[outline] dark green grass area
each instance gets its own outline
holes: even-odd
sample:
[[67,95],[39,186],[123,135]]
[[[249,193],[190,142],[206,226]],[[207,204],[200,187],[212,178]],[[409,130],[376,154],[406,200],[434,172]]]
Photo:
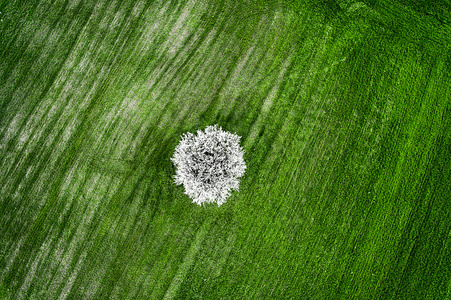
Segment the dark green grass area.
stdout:
[[[446,1],[112,1],[0,1],[0,201],[0,299],[451,299],[451,52],[451,5]],[[239,188],[224,205],[196,206],[173,181],[175,170],[170,159],[182,133],[193,132],[215,124],[242,137],[247,169]]]

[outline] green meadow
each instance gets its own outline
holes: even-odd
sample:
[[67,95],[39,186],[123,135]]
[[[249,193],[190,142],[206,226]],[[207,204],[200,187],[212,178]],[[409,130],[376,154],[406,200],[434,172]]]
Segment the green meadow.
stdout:
[[[447,0],[295,0],[161,0],[4,0],[0,2],[0,299],[451,299],[451,3]],[[200,131],[214,124],[240,136],[247,168],[238,190],[220,208],[215,204],[197,206],[174,181],[175,169],[170,159],[183,133]]]

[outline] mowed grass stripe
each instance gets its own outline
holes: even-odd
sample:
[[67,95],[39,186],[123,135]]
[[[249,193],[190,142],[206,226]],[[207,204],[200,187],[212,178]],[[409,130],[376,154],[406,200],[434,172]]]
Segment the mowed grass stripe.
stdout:
[[[7,230],[8,230],[8,227],[2,227]],[[8,179],[8,177],[4,177],[4,179]],[[6,202],[2,203],[5,204],[5,203]],[[8,203],[7,201],[6,204]],[[14,178],[13,176],[12,178]],[[19,156],[20,158],[20,155]],[[20,178],[20,177],[19,176],[19,178]],[[19,228],[20,228],[20,227],[19,226]]]
[[[424,285],[417,279],[437,273],[446,278],[446,241],[436,246],[448,234],[446,203],[436,200],[447,191],[436,182],[447,182],[438,165],[447,163],[444,152],[447,104],[447,55],[435,60],[424,55],[424,50],[390,37],[371,22],[369,8],[359,3],[339,20],[324,19],[320,8],[302,13],[254,2],[247,11],[226,1],[198,3],[188,1],[166,4],[128,1],[98,6],[97,21],[103,21],[104,31],[90,18],[53,86],[62,89],[58,95],[52,89],[41,104],[41,116],[29,123],[29,130],[44,122],[41,138],[30,141],[21,153],[31,149],[41,163],[31,176],[20,181],[12,170],[9,179],[1,179],[4,194],[15,197],[3,203],[13,216],[1,221],[21,228],[6,237],[8,258],[17,257],[6,272],[9,282],[1,279],[0,296],[4,295],[11,282],[17,287],[8,293],[15,296],[57,298],[162,298],[169,289],[173,298],[258,298],[266,296],[288,298],[370,296],[393,297],[434,295],[446,285],[438,279]],[[169,159],[181,133],[198,129],[217,122],[227,130],[239,132],[247,152],[248,169],[238,192],[220,209],[213,207],[197,208],[172,181],[173,169]],[[40,224],[33,226],[38,237],[27,242],[33,251],[13,251],[23,233],[30,231],[31,223],[21,222],[16,203],[31,217],[35,217],[39,206],[50,201]],[[21,161],[19,152],[11,151],[2,161],[22,163],[16,168],[23,174],[34,160]],[[23,128],[11,139],[5,128],[3,140],[14,150]],[[33,193],[41,197],[33,204],[27,203]],[[382,259],[376,249],[382,249],[388,256]],[[46,141],[48,149],[39,148],[38,142]],[[201,226],[212,222],[207,234]],[[53,117],[43,115],[49,107]],[[439,107],[431,105],[440,96]],[[25,187],[26,194],[20,195],[20,187]],[[410,170],[418,161],[418,171]],[[438,259],[427,258],[433,252]]]
[[[44,140],[44,138],[48,137],[46,136],[43,137],[39,140],[41,143],[40,142],[41,146]],[[46,109],[46,113],[43,114],[44,117],[47,113],[48,115],[48,113],[50,109],[50,107]],[[36,135],[37,135],[36,132],[33,132],[33,136]],[[37,122],[41,122],[44,120],[41,120]],[[49,131],[47,131],[47,136],[49,133]],[[53,125],[54,125],[54,123],[50,124]],[[19,155],[19,157],[21,156],[23,155]],[[39,134],[38,137],[40,137]],[[33,152],[30,150],[29,150],[29,151]],[[38,126],[37,128],[39,128]]]
[[[5,38],[0,40],[2,44],[7,44],[2,47],[0,54],[3,59],[10,55],[11,59],[5,60],[1,63],[6,63],[4,68],[1,69],[2,74],[0,82],[5,82],[12,72],[13,74],[14,67],[17,61],[20,61],[21,57],[25,54],[25,51],[32,39],[26,40],[20,36],[22,35],[26,23],[33,17],[39,2],[35,2],[30,5],[23,5],[20,7],[15,7],[13,3],[9,2],[10,6],[5,5],[8,3],[4,2],[1,6],[1,11],[3,15],[5,10],[11,12],[9,16],[1,17],[5,19],[4,28],[1,29],[5,31]],[[18,51],[12,51],[13,45],[16,46]],[[2,109],[3,107],[3,100],[2,102]],[[16,20],[13,20],[15,16]],[[8,33],[7,29],[10,29]],[[10,35],[8,39],[8,34]],[[23,10],[23,12],[19,10]],[[20,39],[24,39],[24,41]]]
[[[44,116],[47,117],[52,106],[48,106],[46,109],[46,111],[42,114],[43,118]],[[37,144],[40,145],[42,145],[42,143],[47,137],[48,136],[43,136]],[[60,112],[60,113],[56,115],[54,120],[58,118],[58,117],[61,113],[61,109]],[[42,120],[38,120],[35,122],[39,122],[41,123],[44,121]],[[37,135],[36,134],[36,132],[33,132],[33,136]],[[55,124],[50,124],[49,128],[50,127],[51,127],[53,126],[50,126]],[[40,128],[36,126],[35,126],[35,128]],[[52,132],[48,130],[47,130],[47,132]],[[64,109],[66,108],[61,108]],[[85,71],[87,71],[86,69]],[[29,140],[31,140],[30,138]]]
[[163,299],[173,299],[181,285],[186,276],[188,272],[190,267],[193,265],[195,256],[200,251],[201,244],[209,229],[210,223],[205,223],[198,231],[195,238],[177,272],[170,284]]
[[[20,128],[27,122],[34,112],[34,110],[39,104],[38,99],[41,99],[48,91],[53,84],[61,67],[62,67],[68,55],[69,55],[81,28],[88,19],[90,13],[88,10],[88,14],[74,33],[69,29],[73,26],[70,24],[76,24],[81,19],[68,20],[64,27],[63,31],[57,27],[48,35],[48,39],[57,39],[52,43],[46,40],[46,44],[49,45],[48,55],[40,57],[47,57],[46,61],[44,61],[44,66],[47,66],[48,70],[45,69],[40,72],[37,72],[36,76],[31,76],[28,69],[23,70],[22,81],[23,81],[26,75],[33,84],[20,88],[16,85],[15,89],[11,93],[11,100],[6,100],[10,97],[6,96],[4,104],[6,105],[12,101],[14,101],[9,106],[5,106],[5,110],[10,111],[12,116],[17,110],[26,108],[26,113],[16,115],[16,117],[22,117]],[[22,108],[25,96],[35,95],[34,100],[28,101],[30,103]],[[26,60],[27,56],[17,61],[18,66],[28,64]],[[41,74],[47,74],[45,78],[49,81],[37,84],[38,80],[43,80]],[[29,90],[29,86],[37,86],[38,89]],[[42,86],[43,88],[41,92],[36,93]],[[58,61],[58,64],[50,63],[53,61]]]

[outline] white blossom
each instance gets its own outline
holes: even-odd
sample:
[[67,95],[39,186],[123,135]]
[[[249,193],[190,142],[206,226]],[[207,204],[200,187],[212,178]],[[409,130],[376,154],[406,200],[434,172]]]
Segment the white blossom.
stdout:
[[194,203],[200,205],[204,203],[211,203],[216,202],[218,206],[222,205],[231,194],[231,190],[239,190],[239,178],[244,175],[246,167],[243,157],[244,152],[243,148],[239,145],[240,137],[234,134],[223,131],[221,127],[215,125],[206,127],[205,132],[198,130],[196,136],[191,133],[187,133],[181,136],[182,139],[175,149],[174,156],[170,159],[176,167],[176,173],[174,177],[174,183],[178,185],[183,185],[185,189],[185,194],[192,198]]

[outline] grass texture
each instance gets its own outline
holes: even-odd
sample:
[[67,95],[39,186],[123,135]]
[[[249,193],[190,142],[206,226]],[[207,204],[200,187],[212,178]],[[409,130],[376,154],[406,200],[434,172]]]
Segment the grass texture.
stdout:
[[[448,1],[370,0],[312,1],[202,0],[156,1],[2,0],[0,10],[0,299],[451,299],[451,5]],[[170,159],[182,133],[196,131],[214,123],[241,137],[247,169],[239,188],[224,205],[196,206],[173,181],[174,169]]]

